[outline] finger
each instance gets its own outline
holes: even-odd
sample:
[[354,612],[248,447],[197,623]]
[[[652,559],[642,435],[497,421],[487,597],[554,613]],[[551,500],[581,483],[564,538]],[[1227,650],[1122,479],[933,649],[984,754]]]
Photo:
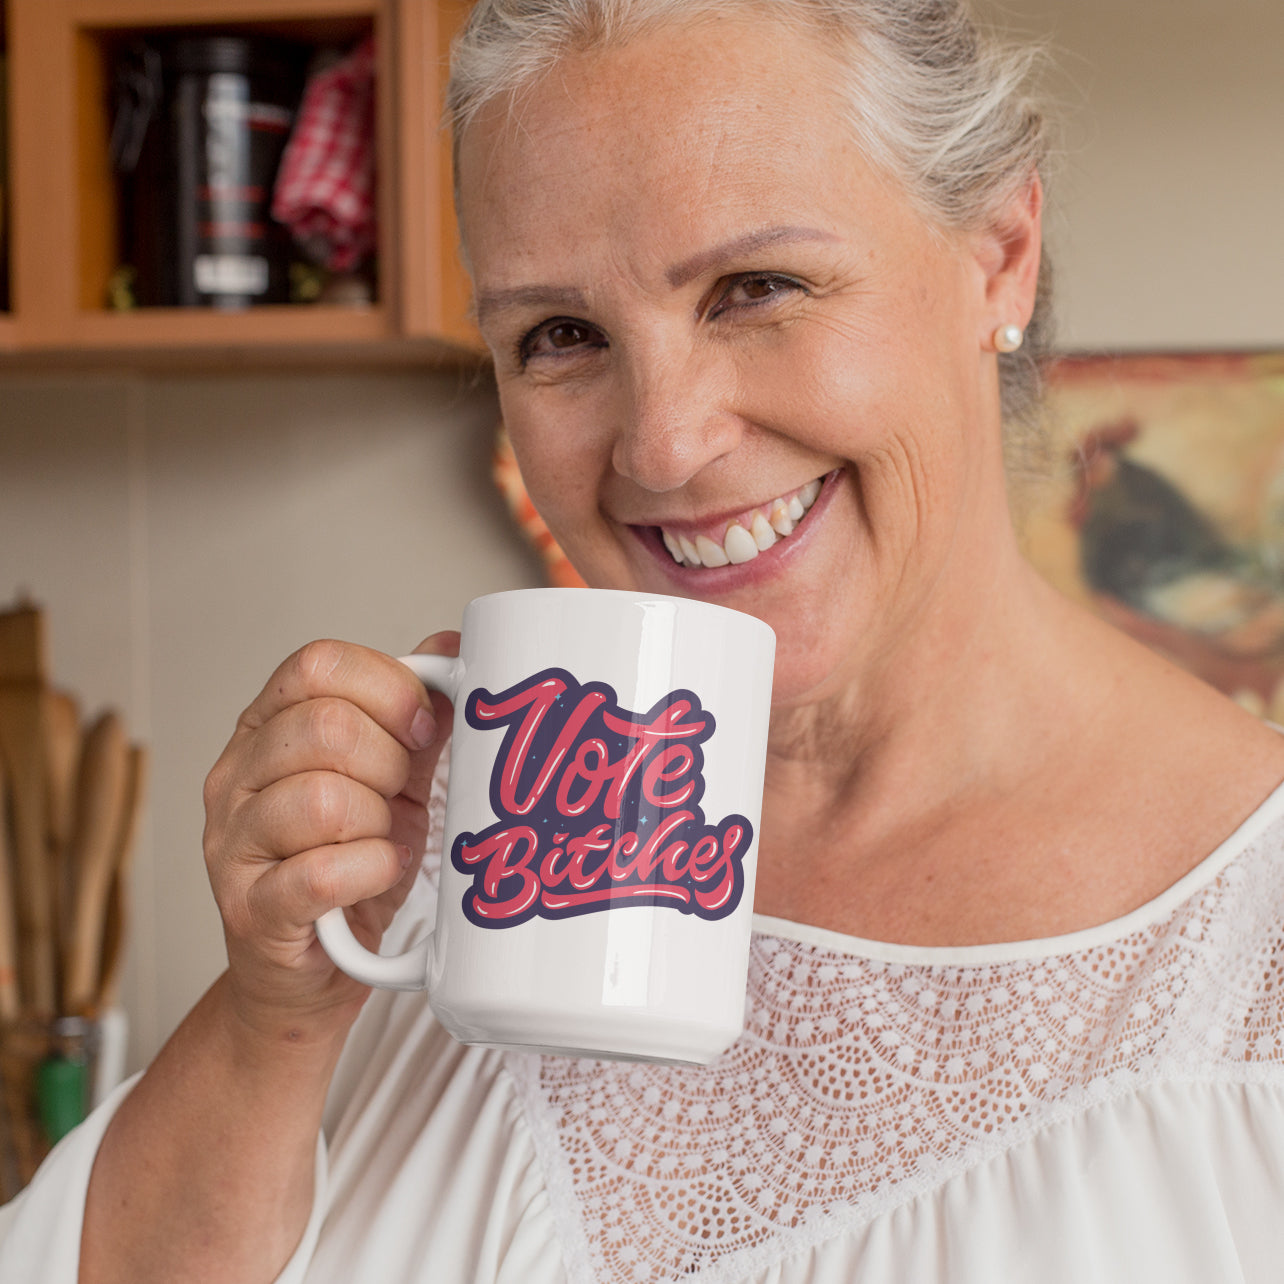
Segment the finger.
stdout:
[[[436,725],[436,737],[427,748],[411,754],[409,771],[406,783],[401,792],[403,798],[410,800],[420,810],[426,807],[429,801],[440,755],[453,730],[453,706],[443,693],[433,690],[427,690]],[[427,638],[414,649],[414,654],[458,656],[461,636],[458,631],[442,631]],[[428,828],[424,816],[424,833]]]
[[450,726],[450,715],[448,707],[445,717],[438,720],[438,727],[443,733],[442,738],[427,749],[409,755],[405,781],[399,793],[422,807],[426,807],[430,800],[439,760],[449,738]]
[[241,737],[235,751],[238,760],[237,785],[244,790],[258,790],[293,775],[318,771],[342,773],[390,798],[403,791],[410,773],[410,754],[403,744],[366,712],[348,700],[335,697],[322,697],[286,707],[255,733]]
[[458,656],[461,638],[461,634],[455,630],[438,631],[424,640],[414,649],[413,654],[429,654],[449,656]]
[[346,909],[350,924],[360,940],[363,931],[372,943],[368,946],[378,952],[378,943],[407,899],[419,870],[422,858],[416,857],[404,871],[400,880],[391,888],[377,896],[359,902]]
[[[413,654],[428,654],[454,657],[459,655],[461,636],[459,631],[441,631],[428,637],[415,648]],[[444,739],[449,732],[451,724],[453,711],[450,702],[444,694],[434,691],[428,691],[432,708],[439,725],[439,739]]]
[[428,811],[422,804],[403,795],[390,801],[390,826],[387,832],[394,842],[404,845],[417,855],[421,855],[426,849],[430,826]]
[[227,830],[228,849],[243,858],[279,860],[310,849],[368,838],[387,838],[394,818],[388,800],[377,791],[336,772],[320,771],[297,774],[269,785],[238,808]]
[[278,937],[295,933],[310,925],[332,908],[349,906],[378,897],[392,888],[406,875],[414,856],[385,839],[364,839],[348,843],[317,848],[275,863],[245,890],[245,909],[249,922],[242,926],[233,915],[229,927],[250,933]]
[[338,697],[357,706],[410,750],[424,749],[436,736],[431,706],[424,687],[404,665],[376,650],[327,640],[310,643],[284,661],[252,704],[242,715],[239,726],[250,731],[260,728],[289,707],[319,698]]

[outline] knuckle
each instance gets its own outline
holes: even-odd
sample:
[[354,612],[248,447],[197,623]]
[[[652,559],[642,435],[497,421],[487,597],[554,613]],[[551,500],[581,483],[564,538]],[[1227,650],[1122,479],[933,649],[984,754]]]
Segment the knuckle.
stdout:
[[207,817],[202,834],[202,846],[206,867],[212,873],[221,863],[222,832],[223,826],[211,817]]
[[322,834],[329,840],[343,841],[351,836],[353,825],[353,808],[350,788],[346,780],[331,773],[321,773],[310,779],[304,798],[306,820],[311,832]]
[[205,810],[209,813],[220,807],[228,791],[230,769],[225,757],[221,757],[210,770],[204,781],[202,797]]
[[337,757],[338,761],[345,762],[353,756],[360,742],[360,728],[355,707],[340,699],[331,697],[314,700],[309,707],[309,735],[312,741]]
[[319,857],[305,862],[300,872],[304,899],[308,904],[329,907],[340,904],[341,898],[339,880],[333,859],[327,854],[325,858]]
[[310,642],[296,652],[294,658],[294,665],[304,691],[324,691],[328,688],[334,674],[343,662],[346,648],[343,643],[330,639],[321,639]]
[[262,725],[263,719],[255,703],[244,708],[238,716],[234,727],[233,738],[254,732]]

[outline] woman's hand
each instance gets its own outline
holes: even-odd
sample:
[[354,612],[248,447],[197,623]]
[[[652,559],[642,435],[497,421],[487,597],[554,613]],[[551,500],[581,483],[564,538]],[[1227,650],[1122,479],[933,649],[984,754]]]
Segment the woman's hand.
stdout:
[[[429,695],[409,669],[386,655],[335,641],[307,645],[281,666],[242,717],[206,783],[205,855],[225,929],[230,966],[190,1012],[112,1118],[95,1160],[86,1202],[78,1276],[88,1284],[184,1279],[241,1284],[275,1279],[299,1243],[313,1203],[317,1140],[329,1085],[350,1026],[369,990],[337,971],[317,942],[313,924],[326,910],[351,905],[354,930],[373,949],[416,874],[427,830],[426,801],[452,712],[447,700]],[[420,649],[454,655],[458,635],[438,634]]]
[[[245,713],[206,782],[205,859],[223,922],[229,958],[229,983],[240,1017],[262,1033],[326,1037],[346,1030],[369,991],[332,965],[317,940],[313,924],[327,910],[346,905],[356,935],[373,950],[417,872],[427,832],[426,802],[451,716],[447,700],[427,692],[410,670],[386,655],[347,643],[313,642],[284,661]],[[419,650],[455,655],[459,635],[447,632],[430,638]]]

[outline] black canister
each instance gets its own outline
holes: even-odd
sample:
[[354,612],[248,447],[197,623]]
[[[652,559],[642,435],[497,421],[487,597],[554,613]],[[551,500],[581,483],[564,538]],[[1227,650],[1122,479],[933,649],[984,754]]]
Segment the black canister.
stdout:
[[136,273],[135,299],[143,306],[205,306],[231,308],[288,301],[291,248],[289,233],[269,218],[273,184],[301,94],[308,50],[282,41],[234,36],[185,36],[137,50],[117,69],[118,105],[112,148],[126,184],[124,250]]

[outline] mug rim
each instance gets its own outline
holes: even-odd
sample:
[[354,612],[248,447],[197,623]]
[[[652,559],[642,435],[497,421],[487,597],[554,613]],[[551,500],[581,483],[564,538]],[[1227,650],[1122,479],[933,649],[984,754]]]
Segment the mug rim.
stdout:
[[582,597],[585,593],[599,598],[608,597],[641,605],[652,603],[672,605],[681,610],[710,611],[729,616],[765,630],[774,643],[776,639],[774,629],[762,619],[747,612],[698,598],[681,597],[676,595],[623,589],[563,586],[537,586],[502,590],[477,596],[468,602],[465,610],[488,603],[499,603],[504,599],[516,597],[529,598],[536,596],[548,599]]

